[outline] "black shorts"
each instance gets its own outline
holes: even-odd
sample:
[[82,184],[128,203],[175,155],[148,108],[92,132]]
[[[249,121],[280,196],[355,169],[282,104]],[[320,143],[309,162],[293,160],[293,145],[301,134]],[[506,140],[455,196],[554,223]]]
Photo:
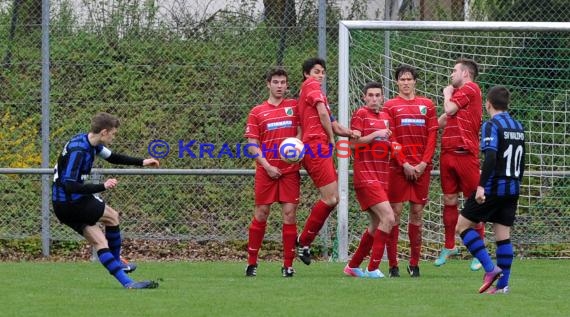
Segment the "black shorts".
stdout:
[[476,223],[481,222],[486,222],[497,223],[505,226],[512,227],[515,220],[516,209],[517,209],[519,196],[491,196],[493,195],[486,196],[485,202],[482,204],[478,204],[475,199],[475,192],[465,202],[464,207],[461,211],[461,215],[471,221]]
[[105,204],[101,198],[89,195],[76,201],[66,203],[56,202],[52,202],[55,215],[59,220],[62,223],[70,227],[81,235],[83,235],[83,231],[85,227],[95,225],[103,215],[105,207]]

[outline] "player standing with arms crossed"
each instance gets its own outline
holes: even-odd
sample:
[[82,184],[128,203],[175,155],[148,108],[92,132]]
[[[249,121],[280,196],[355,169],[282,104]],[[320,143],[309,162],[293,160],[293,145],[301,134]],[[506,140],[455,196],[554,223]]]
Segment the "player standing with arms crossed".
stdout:
[[[444,98],[444,113],[438,119],[439,125],[443,130],[440,161],[441,183],[444,201],[443,218],[445,237],[445,244],[434,264],[440,266],[446,263],[448,257],[459,253],[455,245],[455,229],[458,217],[458,193],[463,191],[463,197],[468,197],[476,190],[480,175],[479,164],[479,135],[482,119],[482,96],[480,88],[474,81],[478,75],[478,66],[475,61],[468,59],[458,59],[455,64],[451,76],[451,84],[444,88],[443,92]],[[477,258],[474,258],[470,266],[471,270],[478,270],[482,267]],[[479,224],[477,229],[482,239],[484,238],[484,224]]]
[[[488,91],[485,109],[492,118],[483,125],[481,137],[481,150],[484,154],[484,161],[480,178],[476,191],[467,200],[458,220],[457,232],[472,255],[478,258],[486,272],[483,278],[483,284],[479,289],[479,293],[486,292],[498,278],[497,286],[487,292],[493,294],[505,294],[509,292],[509,280],[511,267],[513,260],[513,248],[510,238],[510,229],[514,222],[525,165],[525,135],[523,125],[511,117],[507,111],[510,101],[510,93],[505,87],[495,86]],[[492,222],[497,247],[496,252],[496,267],[493,263],[483,241],[474,229],[475,225],[481,222]]]
[[288,164],[280,159],[278,147],[283,140],[289,137],[300,137],[300,131],[296,100],[284,98],[288,87],[288,74],[283,68],[273,68],[266,74],[266,81],[269,92],[269,98],[261,104],[256,106],[249,112],[245,135],[249,143],[257,146],[249,146],[248,151],[256,159],[255,186],[255,203],[254,216],[249,227],[248,254],[248,265],[246,269],[246,276],[257,276],[258,255],[264,237],[271,204],[277,202],[281,204],[283,221],[282,231],[283,251],[282,277],[293,277],[295,272],[293,268],[293,261],[295,257],[295,247],[297,234],[296,219],[296,212],[299,201],[300,191],[300,185],[299,164]]
[[[354,167],[354,174],[353,181],[357,199],[363,211],[368,212],[370,221],[369,225],[363,234],[357,249],[349,262],[343,270],[346,275],[356,277],[383,278],[384,275],[379,268],[394,220],[394,215],[388,199],[389,166],[391,142],[389,138],[391,134],[392,120],[390,116],[381,110],[383,100],[382,85],[377,82],[370,82],[363,88],[365,106],[355,111],[351,120],[351,128],[361,132],[361,137],[357,140],[351,140],[351,148],[353,148]],[[364,273],[359,266],[370,253],[370,262]]]
[[304,81],[301,87],[298,103],[299,115],[302,132],[302,140],[306,148],[310,148],[311,154],[304,154],[303,165],[315,185],[319,189],[320,198],[311,209],[309,216],[301,233],[298,238],[298,257],[308,266],[311,262],[310,246],[331,212],[338,203],[339,197],[336,172],[333,161],[332,152],[334,144],[334,135],[349,137],[356,139],[360,136],[360,132],[347,129],[332,119],[331,113],[327,99],[320,87],[326,73],[326,65],[324,60],[320,58],[311,58],[304,61],[302,68]]
[[402,145],[403,164],[397,160],[392,160],[390,166],[390,185],[389,195],[391,204],[395,217],[395,223],[391,230],[387,252],[390,266],[389,277],[400,277],[399,272],[397,254],[400,218],[405,202],[410,202],[410,212],[408,228],[408,233],[410,244],[410,260],[407,270],[411,277],[420,277],[419,263],[422,241],[423,210],[429,196],[430,174],[432,167],[432,158],[435,151],[438,126],[437,116],[434,104],[430,99],[416,95],[417,69],[407,65],[400,65],[395,72],[398,88],[398,96],[387,101],[384,106],[384,111],[389,114],[394,123],[395,140]]

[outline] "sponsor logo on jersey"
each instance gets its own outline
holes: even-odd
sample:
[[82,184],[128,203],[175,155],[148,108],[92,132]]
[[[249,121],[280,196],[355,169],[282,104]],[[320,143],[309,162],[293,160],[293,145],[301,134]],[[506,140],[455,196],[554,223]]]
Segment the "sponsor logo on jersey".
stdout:
[[412,125],[421,126],[425,126],[425,119],[421,118],[404,118],[406,119],[402,119],[401,124],[404,125]]
[[267,125],[267,130],[273,130],[283,128],[293,127],[293,122],[290,120],[284,120],[286,121],[281,121],[269,123]]

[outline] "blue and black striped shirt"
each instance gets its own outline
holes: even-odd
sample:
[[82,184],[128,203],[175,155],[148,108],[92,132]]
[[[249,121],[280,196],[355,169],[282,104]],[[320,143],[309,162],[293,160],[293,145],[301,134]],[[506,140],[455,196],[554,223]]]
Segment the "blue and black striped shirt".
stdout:
[[484,186],[485,190],[485,194],[499,196],[517,196],[520,192],[520,184],[523,176],[525,164],[525,136],[524,129],[521,123],[515,120],[505,111],[494,116],[488,121],[484,123],[481,132],[481,151],[487,155],[486,151],[491,151],[495,152],[496,158],[496,164],[490,176]]
[[88,178],[92,168],[95,157],[97,155],[105,159],[111,157],[111,151],[103,145],[92,146],[89,142],[87,134],[78,134],[73,137],[65,146],[58,159],[58,162],[54,169],[54,178],[52,186],[52,201],[57,202],[69,202],[78,200],[86,195],[79,193],[68,193],[65,189],[66,182],[75,182],[82,184]]

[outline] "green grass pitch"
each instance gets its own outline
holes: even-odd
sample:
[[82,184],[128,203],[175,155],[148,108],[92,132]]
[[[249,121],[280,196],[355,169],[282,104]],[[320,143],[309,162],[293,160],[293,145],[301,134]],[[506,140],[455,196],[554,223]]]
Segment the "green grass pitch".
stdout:
[[[467,261],[453,260],[439,269],[428,262],[420,262],[422,277],[413,280],[405,272],[406,261],[400,262],[402,278],[373,280],[345,277],[342,273],[343,263],[316,262],[308,266],[296,261],[297,275],[288,279],[280,276],[280,262],[259,262],[258,277],[248,279],[244,275],[245,263],[225,262],[143,262],[132,276],[136,279],[160,278],[160,288],[153,290],[125,290],[97,263],[54,263],[46,262],[0,263],[0,276],[2,280],[0,295],[0,316],[189,316],[430,316],[570,316],[568,260],[518,260],[514,262],[511,280],[511,293],[507,295],[489,295],[476,293],[482,279],[482,272],[469,272]],[[381,269],[387,274],[386,263],[382,262]]]

